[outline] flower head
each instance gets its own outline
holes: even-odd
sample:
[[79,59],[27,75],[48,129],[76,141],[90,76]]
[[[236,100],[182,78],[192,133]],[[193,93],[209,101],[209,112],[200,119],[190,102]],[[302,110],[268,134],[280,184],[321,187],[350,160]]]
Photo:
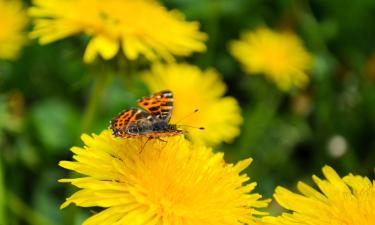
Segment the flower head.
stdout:
[[104,131],[99,135],[81,135],[85,144],[84,148],[75,147],[71,149],[75,154],[74,159],[77,161],[63,161],[59,164],[65,168],[83,174],[83,177],[71,179],[62,179],[61,182],[69,182],[81,189],[68,198],[61,207],[65,207],[71,203],[84,207],[101,207],[105,209],[87,219],[83,224],[88,225],[142,224],[147,225],[165,224],[174,225],[207,225],[254,224],[257,219],[252,215],[265,214],[255,209],[267,206],[268,201],[262,200],[259,194],[250,193],[255,187],[256,183],[246,183],[250,179],[246,174],[238,174],[251,163],[251,159],[243,160],[235,165],[225,163],[221,153],[214,154],[211,149],[201,146],[193,146],[181,136],[165,138],[165,142],[154,139],[145,143],[146,139],[123,139],[113,137],[109,131]]
[[[152,92],[168,89],[172,91],[175,99],[171,123],[180,123],[192,126],[204,127],[206,130],[188,129],[190,127],[182,127],[187,129],[189,137],[194,141],[211,145],[217,144],[223,141],[229,142],[240,133],[239,127],[242,122],[242,119],[238,102],[232,97],[223,97],[226,90],[226,85],[220,78],[219,74],[214,70],[201,71],[198,67],[186,64],[177,64],[163,65],[159,64],[153,66],[151,72],[146,73],[143,77],[147,85]],[[196,113],[191,113],[196,109],[200,110]]]
[[277,188],[274,196],[278,203],[285,208],[292,211],[292,213],[285,213],[279,217],[268,217],[264,220],[271,222],[272,224],[293,225],[297,224],[302,225],[371,225],[375,224],[375,181],[370,181],[367,177],[355,176],[350,174],[342,178],[329,166],[325,166],[322,171],[327,180],[323,180],[313,175],[314,181],[321,191],[316,190],[302,182],[298,182],[298,189],[303,194],[297,194],[281,187]]
[[205,50],[205,46],[203,42],[207,36],[203,33],[199,32],[199,24],[196,22],[188,22],[184,20],[183,15],[175,11],[169,11],[154,0],[66,0],[62,1],[58,0],[34,0],[35,6],[31,8],[30,13],[36,18],[34,31],[31,33],[31,37],[38,38],[41,44],[49,43],[63,38],[81,33],[85,33],[91,37],[84,55],[84,61],[89,63],[93,61],[97,55],[101,55],[106,60],[113,58],[119,50],[121,45],[124,53],[126,57],[132,60],[138,58],[140,54],[152,61],[162,58],[168,61],[174,61],[174,55],[181,56],[187,56],[196,51],[200,52]]
[[23,31],[27,24],[28,19],[20,1],[16,0],[8,1],[0,0],[0,59],[15,59],[18,55],[20,50],[23,46],[25,42],[26,38]]
[[251,32],[247,32],[242,35],[241,40],[232,41],[230,44],[230,51],[243,65],[245,70],[251,74],[258,73],[262,73],[269,79],[277,84],[280,89],[287,90],[293,86],[302,87],[308,83],[309,79],[308,75],[305,73],[312,67],[312,59],[309,53],[305,49],[300,39],[295,35],[291,33],[278,33],[265,28],[261,28]]
[[366,63],[364,67],[364,72],[365,78],[369,79],[370,80],[375,80],[375,52],[373,52],[371,56],[368,58]]

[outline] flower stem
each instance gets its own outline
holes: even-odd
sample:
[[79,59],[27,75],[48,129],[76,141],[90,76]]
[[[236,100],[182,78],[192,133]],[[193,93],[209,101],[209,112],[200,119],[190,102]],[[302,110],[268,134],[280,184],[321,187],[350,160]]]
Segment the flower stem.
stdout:
[[276,90],[274,91],[269,90],[267,98],[263,98],[256,104],[253,107],[245,109],[244,110],[245,123],[243,125],[243,130],[241,135],[247,138],[241,138],[239,141],[238,146],[241,146],[240,156],[248,156],[248,150],[253,148],[253,146],[257,146],[260,139],[264,136],[266,131],[272,123],[276,115],[281,103],[284,96],[281,92]]
[[104,71],[104,73],[100,74],[96,74],[94,77],[93,86],[89,97],[89,101],[86,106],[86,108],[84,112],[82,123],[82,132],[89,132],[92,128],[92,124],[97,114],[100,104],[100,102],[106,89],[106,87],[109,82],[108,76],[108,72]]
[[6,190],[4,186],[3,165],[3,160],[1,156],[0,157],[0,224],[7,224],[6,212],[5,211],[5,202],[6,202],[5,198],[6,194]]
[[35,225],[52,225],[56,223],[54,223],[42,215],[37,212],[36,212],[31,208],[17,196],[11,192],[9,190],[7,193],[9,209],[20,218],[21,218],[28,223],[26,224]]

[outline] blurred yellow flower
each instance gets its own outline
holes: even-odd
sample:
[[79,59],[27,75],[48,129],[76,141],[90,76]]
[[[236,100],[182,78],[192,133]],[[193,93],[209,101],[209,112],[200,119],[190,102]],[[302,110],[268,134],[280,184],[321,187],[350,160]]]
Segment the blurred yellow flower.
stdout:
[[251,74],[262,73],[270,80],[276,83],[280,89],[285,91],[294,86],[299,87],[303,87],[309,82],[309,78],[306,72],[311,69],[312,63],[312,58],[308,52],[305,49],[300,39],[295,34],[284,32],[286,33],[280,33],[264,28],[260,28],[252,32],[247,32],[242,35],[241,40],[232,41],[230,44],[230,50],[234,57],[238,59],[242,63],[245,70]]
[[110,132],[106,130],[99,135],[81,135],[86,147],[72,147],[75,161],[63,161],[59,164],[65,168],[83,174],[83,177],[70,179],[62,179],[61,182],[69,182],[81,189],[68,198],[61,207],[63,208],[72,203],[82,207],[100,207],[105,208],[100,212],[96,213],[85,221],[84,225],[113,225],[117,224],[148,225],[164,224],[175,225],[226,225],[255,224],[258,219],[253,215],[265,215],[256,209],[268,206],[268,200],[260,200],[261,195],[251,192],[257,183],[248,183],[249,177],[245,174],[238,174],[251,164],[251,159],[246,159],[234,165],[225,163],[222,153],[213,153],[210,149],[203,146],[194,146],[181,136],[164,138],[167,142],[163,142],[155,139],[149,141],[145,144],[146,138],[123,139],[113,137]]
[[277,217],[268,217],[264,220],[276,225],[293,225],[297,224],[302,225],[371,225],[375,224],[375,181],[372,181],[366,177],[356,176],[350,174],[342,178],[329,166],[325,166],[322,170],[327,180],[322,180],[316,176],[312,176],[314,181],[320,189],[320,192],[301,182],[298,183],[298,188],[302,195],[294,193],[284,188],[280,187],[276,188],[274,196],[278,203],[285,208],[293,213],[285,213],[281,216]]
[[16,0],[12,0],[8,1],[4,0],[0,0],[0,59],[15,59],[18,55],[20,50],[25,43],[26,37],[23,32],[27,24],[28,20],[26,13],[23,9],[21,1]]
[[31,37],[38,38],[41,44],[49,43],[63,38],[81,33],[85,33],[91,37],[84,55],[84,61],[88,63],[92,62],[99,54],[106,60],[113,58],[118,52],[121,46],[126,57],[132,60],[138,58],[140,54],[144,56],[149,60],[154,61],[161,58],[168,61],[174,61],[174,55],[179,56],[188,56],[195,51],[200,52],[205,51],[206,48],[203,41],[207,39],[206,34],[199,32],[199,22],[189,22],[185,21],[183,15],[176,11],[169,11],[156,1],[152,0],[63,0],[34,0],[34,6],[30,10],[30,14],[35,17],[35,28],[31,33]]
[[[224,141],[229,142],[239,135],[240,131],[239,127],[243,121],[238,103],[234,97],[223,97],[226,90],[226,86],[216,71],[212,69],[204,71],[195,66],[186,64],[177,64],[163,65],[159,64],[153,66],[151,71],[142,76],[151,92],[156,92],[161,90],[168,89],[172,91],[175,99],[173,112],[171,122],[174,123],[200,127],[204,127],[206,130],[202,130],[186,127],[181,127],[188,130],[188,135],[194,142],[203,143],[210,145],[214,145]],[[196,113],[190,114],[196,109],[200,110]]]
[[365,65],[364,66],[364,72],[365,78],[372,80],[375,80],[375,52],[373,52],[371,56],[365,61],[367,61]]

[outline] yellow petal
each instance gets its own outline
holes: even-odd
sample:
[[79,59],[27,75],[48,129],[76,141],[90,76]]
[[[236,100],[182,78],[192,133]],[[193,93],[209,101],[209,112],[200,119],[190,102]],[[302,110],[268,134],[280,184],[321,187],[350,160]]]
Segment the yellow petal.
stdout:
[[86,49],[84,56],[84,62],[89,63],[90,63],[95,59],[98,54],[102,56],[104,60],[108,60],[114,57],[117,53],[119,49],[119,42],[116,40],[103,36],[94,36],[90,41]]

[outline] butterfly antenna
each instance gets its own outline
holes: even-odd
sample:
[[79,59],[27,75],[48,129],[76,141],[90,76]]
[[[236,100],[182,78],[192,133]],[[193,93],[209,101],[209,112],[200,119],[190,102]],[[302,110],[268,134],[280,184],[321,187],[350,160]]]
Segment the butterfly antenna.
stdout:
[[183,117],[178,121],[174,124],[177,124],[186,119],[195,113],[199,111],[200,110],[196,109],[194,111]]
[[184,127],[195,128],[200,130],[204,130],[206,128],[202,127],[199,127],[187,125],[177,125],[180,127]]
[[174,123],[178,125],[176,126],[183,127],[193,128],[197,129],[202,130],[206,129],[204,127],[200,127],[188,125],[179,125],[177,124],[189,117],[200,110],[196,109],[195,110],[182,118],[181,118],[178,122]]

